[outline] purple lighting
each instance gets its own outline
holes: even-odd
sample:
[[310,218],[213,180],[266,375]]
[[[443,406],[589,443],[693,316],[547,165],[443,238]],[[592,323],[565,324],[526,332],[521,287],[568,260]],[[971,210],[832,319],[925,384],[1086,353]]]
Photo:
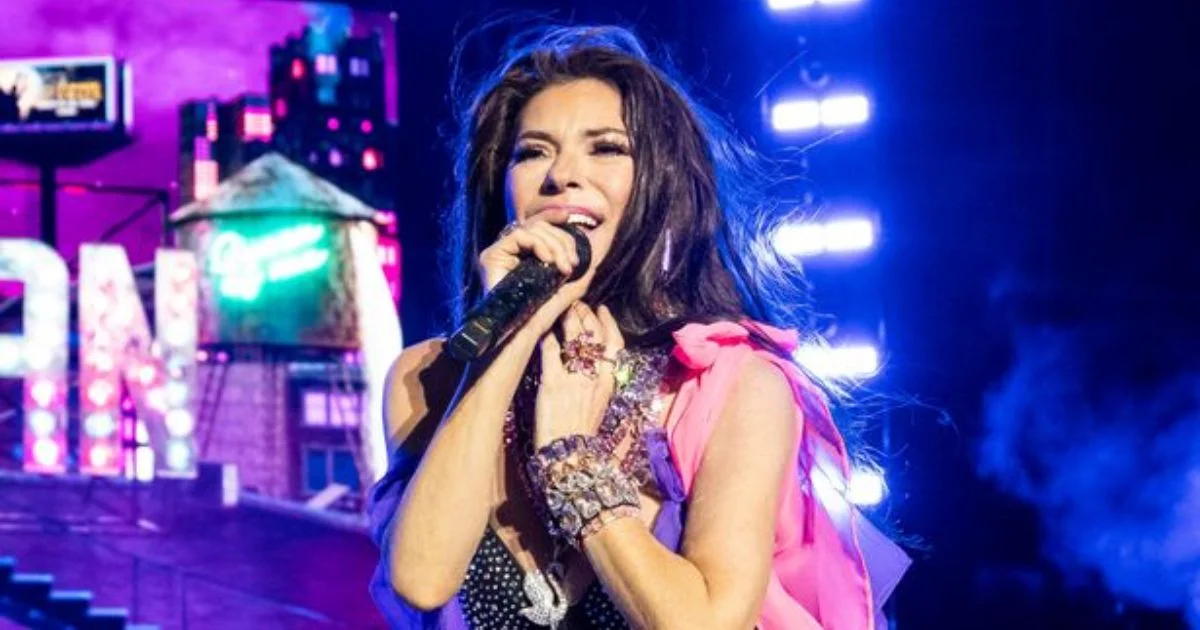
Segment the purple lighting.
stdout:
[[[159,3],[124,2],[114,3],[101,0],[22,0],[0,2],[0,24],[13,25],[0,40],[0,59],[109,56],[126,61],[135,75],[133,107],[139,130],[138,140],[105,159],[74,169],[68,179],[167,189],[179,185],[179,105],[190,100],[231,101],[244,94],[269,94],[270,45],[301,33],[311,20],[304,3],[251,0],[213,0],[201,4],[175,0]],[[128,214],[128,197],[91,194],[64,195],[59,201],[59,246],[73,257],[82,241],[93,240],[112,225],[113,217]],[[37,236],[37,203],[29,203],[29,192],[14,186],[0,190],[0,235],[8,237]],[[112,242],[125,246],[132,264],[152,261],[163,227],[149,216],[123,230]],[[384,34],[384,63],[395,59],[393,29],[386,12],[354,11],[354,29],[361,34],[378,30]],[[39,130],[49,138],[63,131],[108,132],[111,124],[84,125],[71,129],[44,127]],[[23,179],[30,177],[28,169],[7,162],[0,165],[0,177]],[[389,64],[378,72],[387,86],[395,87],[394,67]],[[277,120],[297,114],[270,103]],[[314,68],[303,61],[305,81],[313,79]],[[29,124],[22,131],[31,133],[37,125]],[[284,77],[290,81],[289,68],[285,64]],[[358,121],[347,121],[358,132]],[[388,89],[389,99],[398,92]],[[318,152],[318,164],[326,157]],[[394,98],[388,108],[394,112]]]

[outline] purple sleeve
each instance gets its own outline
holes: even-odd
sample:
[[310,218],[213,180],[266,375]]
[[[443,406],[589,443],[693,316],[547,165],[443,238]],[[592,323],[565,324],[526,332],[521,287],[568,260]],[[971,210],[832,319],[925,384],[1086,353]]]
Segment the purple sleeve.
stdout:
[[405,630],[466,630],[466,624],[457,597],[437,610],[425,612],[412,607],[399,596],[392,587],[388,570],[388,559],[390,555],[390,534],[402,497],[420,461],[419,457],[407,453],[402,449],[398,449],[392,456],[388,472],[371,490],[368,507],[371,537],[380,550],[380,560],[372,577],[369,589],[372,598],[390,628]]

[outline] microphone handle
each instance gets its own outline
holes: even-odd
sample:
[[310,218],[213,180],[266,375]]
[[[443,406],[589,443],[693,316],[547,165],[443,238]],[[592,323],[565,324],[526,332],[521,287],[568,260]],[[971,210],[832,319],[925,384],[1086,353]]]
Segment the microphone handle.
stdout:
[[447,345],[447,350],[453,358],[466,362],[477,360],[490,350],[511,331],[520,328],[545,301],[566,279],[554,265],[541,262],[535,258],[528,258],[509,273],[493,288],[489,295],[465,318],[464,325],[452,336]]
[[569,278],[564,278],[554,264],[542,262],[530,254],[498,283],[465,318],[463,325],[448,341],[447,350],[452,358],[465,362],[476,361],[492,349],[512,331],[522,327],[532,314],[554,294],[562,284],[581,278],[591,265],[591,247],[586,235],[576,226],[568,225],[563,228],[574,238],[579,261]]

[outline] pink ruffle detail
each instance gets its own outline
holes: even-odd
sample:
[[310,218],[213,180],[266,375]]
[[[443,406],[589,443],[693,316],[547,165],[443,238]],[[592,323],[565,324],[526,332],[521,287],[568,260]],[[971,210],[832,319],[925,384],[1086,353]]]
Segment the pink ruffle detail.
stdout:
[[[689,324],[674,333],[673,357],[692,372],[682,379],[666,425],[672,458],[682,478],[685,492],[689,495],[716,420],[744,362],[755,355],[774,363],[791,381],[796,402],[795,420],[801,427],[795,447],[796,474],[788,476],[777,519],[775,549],[770,582],[757,624],[763,630],[871,630],[875,623],[870,582],[855,531],[853,510],[833,515],[816,498],[810,482],[817,460],[827,460],[843,474],[850,473],[845,447],[814,386],[797,366],[754,344],[748,328],[753,327],[789,353],[799,345],[799,333],[794,330],[783,330],[748,320],[738,323],[726,321],[709,324]],[[818,413],[804,413],[819,404]]]

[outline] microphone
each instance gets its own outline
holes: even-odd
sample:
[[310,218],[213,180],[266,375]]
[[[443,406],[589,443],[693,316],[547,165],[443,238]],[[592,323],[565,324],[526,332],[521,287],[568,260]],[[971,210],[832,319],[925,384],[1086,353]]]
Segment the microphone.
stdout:
[[529,254],[491,290],[475,308],[467,314],[463,324],[449,339],[446,348],[451,357],[463,362],[475,361],[485,355],[510,333],[518,328],[565,283],[579,279],[587,272],[591,262],[590,244],[585,234],[575,225],[562,226],[575,239],[579,263],[569,278],[563,276],[555,265],[543,262]]

